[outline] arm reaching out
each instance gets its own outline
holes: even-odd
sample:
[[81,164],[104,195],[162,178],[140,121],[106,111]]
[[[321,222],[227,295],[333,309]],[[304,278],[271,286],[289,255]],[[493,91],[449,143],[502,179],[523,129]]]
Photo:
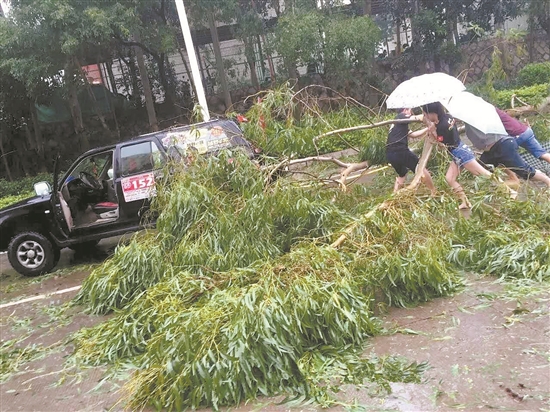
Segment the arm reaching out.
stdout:
[[411,138],[417,138],[421,137],[428,132],[428,127],[424,127],[426,128],[420,129],[418,130],[413,132],[409,132],[408,137]]

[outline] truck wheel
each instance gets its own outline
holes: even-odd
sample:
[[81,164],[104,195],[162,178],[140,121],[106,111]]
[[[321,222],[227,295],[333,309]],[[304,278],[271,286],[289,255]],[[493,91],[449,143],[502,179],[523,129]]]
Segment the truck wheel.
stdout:
[[12,266],[16,271],[25,276],[37,276],[51,271],[59,261],[60,253],[59,249],[50,242],[44,235],[34,232],[24,232],[15,236],[8,245],[8,258]]

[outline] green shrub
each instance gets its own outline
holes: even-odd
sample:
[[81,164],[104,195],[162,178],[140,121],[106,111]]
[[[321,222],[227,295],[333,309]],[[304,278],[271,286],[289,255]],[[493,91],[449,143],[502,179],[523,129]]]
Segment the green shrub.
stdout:
[[546,116],[546,118],[537,118],[532,124],[532,128],[539,142],[550,142],[550,117]]
[[15,203],[33,196],[35,194],[32,192],[26,192],[19,195],[12,195],[0,198],[0,209],[4,208]]
[[49,173],[42,173],[37,175],[18,179],[12,182],[8,181],[4,179],[0,179],[0,193],[3,197],[12,196],[17,196],[22,194],[20,193],[25,193],[32,192],[34,188],[34,183],[42,181],[46,181],[52,184],[52,175]]
[[529,64],[522,68],[519,72],[517,78],[517,85],[521,87],[531,86],[546,83],[550,83],[550,62],[545,62],[541,63],[537,63]]
[[535,105],[539,103],[550,94],[550,83],[546,83],[513,90],[507,90],[497,91],[494,96],[494,104],[503,109],[511,108],[511,101],[512,95],[516,95],[520,99],[528,104]]

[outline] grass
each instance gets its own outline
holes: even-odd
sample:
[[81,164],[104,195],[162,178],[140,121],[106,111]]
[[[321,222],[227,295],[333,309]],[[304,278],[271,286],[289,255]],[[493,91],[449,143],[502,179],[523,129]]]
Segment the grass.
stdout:
[[33,344],[23,347],[18,345],[20,342],[26,339],[26,337],[19,337],[14,339],[3,341],[0,345],[0,383],[7,380],[16,373],[20,371],[21,367],[31,362],[42,358],[59,349],[59,345],[55,345],[48,347]]

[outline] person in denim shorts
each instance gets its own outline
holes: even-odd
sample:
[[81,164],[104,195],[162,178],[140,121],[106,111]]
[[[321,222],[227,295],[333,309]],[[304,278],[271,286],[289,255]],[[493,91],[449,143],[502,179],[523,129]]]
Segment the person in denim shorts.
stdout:
[[466,196],[462,187],[457,180],[461,170],[463,168],[469,171],[474,175],[491,176],[490,172],[478,163],[471,148],[461,141],[457,128],[455,125],[455,119],[446,113],[440,102],[434,102],[422,107],[425,116],[436,125],[436,130],[438,141],[446,147],[453,160],[450,165],[446,173],[446,180],[461,201],[458,209],[469,209],[471,205]]
[[530,180],[539,181],[544,183],[550,188],[550,178],[541,172],[529,165],[518,153],[518,144],[516,139],[511,136],[495,134],[485,134],[467,123],[465,123],[466,127],[466,134],[474,146],[484,151],[479,160],[485,164],[491,164],[495,166],[503,166],[524,180]]
[[537,159],[545,160],[546,162],[550,163],[550,154],[541,145],[537,139],[531,127],[522,123],[502,110],[495,107],[498,114],[508,135],[515,137],[517,144],[525,149]]

